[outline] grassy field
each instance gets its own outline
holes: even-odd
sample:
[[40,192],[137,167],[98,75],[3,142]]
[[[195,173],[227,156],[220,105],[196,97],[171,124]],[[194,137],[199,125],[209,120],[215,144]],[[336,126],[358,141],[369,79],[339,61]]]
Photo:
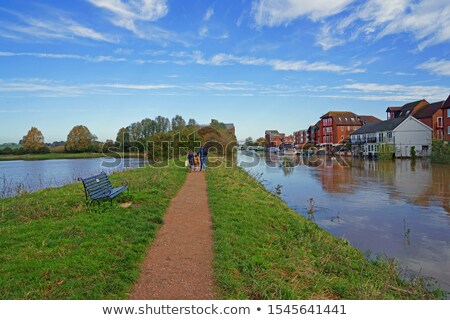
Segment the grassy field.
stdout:
[[[0,299],[84,299],[93,300],[126,299],[129,292],[138,277],[140,264],[163,219],[166,210],[172,198],[183,184],[186,176],[185,170],[173,167],[162,169],[144,168],[112,175],[113,186],[127,181],[130,189],[110,206],[109,202],[89,208],[85,205],[85,197],[81,183],[74,184],[59,188],[44,190],[10,199],[0,199]],[[126,209],[119,206],[119,202],[132,201],[132,206]]]
[[288,208],[279,198],[267,192],[263,186],[240,169],[229,169],[221,168],[210,170],[207,175],[210,206],[212,211],[215,234],[215,272],[219,299],[273,299],[278,300],[335,299],[436,299],[442,294],[438,291],[429,292],[418,278],[414,284],[409,284],[399,278],[394,261],[385,260],[369,261],[345,240],[339,239],[320,229],[317,225]]
[[[0,161],[25,160],[25,161],[42,160],[70,159],[87,159],[92,158],[113,157],[117,157],[118,154],[87,153],[49,153],[47,154],[37,154],[15,155],[0,155]],[[127,158],[133,158],[139,156],[136,154],[119,154]]]

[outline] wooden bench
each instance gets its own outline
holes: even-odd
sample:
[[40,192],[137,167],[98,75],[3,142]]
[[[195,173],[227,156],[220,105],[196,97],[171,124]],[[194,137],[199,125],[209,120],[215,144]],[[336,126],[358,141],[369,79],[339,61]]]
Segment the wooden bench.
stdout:
[[97,201],[98,202],[103,199],[109,199],[112,205],[112,200],[123,192],[129,188],[126,185],[118,188],[114,188],[111,183],[106,173],[103,172],[98,175],[90,177],[84,179],[80,178],[79,181],[82,181],[85,189],[86,201],[89,202]]

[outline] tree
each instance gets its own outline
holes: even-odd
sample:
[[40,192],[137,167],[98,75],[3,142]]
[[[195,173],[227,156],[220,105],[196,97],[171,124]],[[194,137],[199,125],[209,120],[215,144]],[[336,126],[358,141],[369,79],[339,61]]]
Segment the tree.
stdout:
[[153,135],[156,131],[156,122],[153,120],[148,118],[141,120],[142,130],[142,134],[144,138],[147,138]]
[[259,146],[264,147],[266,144],[266,139],[263,137],[261,137],[257,139],[256,144]]
[[156,122],[155,129],[155,133],[168,133],[166,132],[170,131],[170,120],[161,116],[159,116],[155,118],[155,124]]
[[183,128],[186,127],[186,123],[182,116],[178,115],[176,115],[172,120],[172,130],[178,130]]
[[246,137],[245,144],[247,146],[254,146],[255,143],[254,142],[252,137],[248,137],[247,139]]
[[127,128],[121,128],[118,133],[116,139],[116,144],[118,144],[120,149],[124,151],[125,152],[129,151],[129,150],[131,146],[131,136]]
[[37,127],[32,127],[28,132],[26,136],[23,137],[23,143],[22,143],[24,151],[27,152],[35,153],[44,151],[45,147],[44,141],[44,137],[41,131],[36,128]]
[[94,151],[95,147],[94,143],[97,137],[91,133],[87,127],[79,125],[73,128],[70,132],[67,138],[67,142],[66,143],[65,148],[67,152],[85,152]]
[[194,119],[189,119],[188,124],[188,126],[192,126],[193,127],[198,126],[198,124],[196,120]]

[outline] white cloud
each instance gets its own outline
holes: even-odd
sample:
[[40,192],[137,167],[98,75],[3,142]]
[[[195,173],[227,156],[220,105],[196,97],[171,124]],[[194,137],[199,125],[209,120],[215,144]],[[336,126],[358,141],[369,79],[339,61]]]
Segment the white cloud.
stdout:
[[54,81],[42,79],[17,79],[10,81],[0,80],[0,92],[14,94],[24,94],[42,97],[68,97],[92,95],[120,95],[127,94],[127,90],[132,90],[147,91],[164,94],[166,89],[176,88],[176,86],[168,84],[132,84],[122,83],[90,84],[85,84],[69,85],[64,82]]
[[208,31],[208,27],[204,26],[200,27],[200,28],[198,33],[201,38],[203,38],[207,36],[209,29]]
[[411,86],[396,84],[388,85],[390,84],[364,83],[355,83],[351,84],[345,85],[334,88],[344,93],[350,93],[351,95],[344,98],[352,97],[354,99],[377,101],[412,101],[421,99],[440,100],[445,99],[450,91],[450,87],[436,86],[421,86],[415,85]]
[[98,7],[108,11],[112,14],[110,21],[114,24],[133,32],[138,35],[141,33],[136,25],[137,22],[142,21],[155,21],[165,16],[168,12],[167,0],[136,0],[132,1],[114,0],[86,0]]
[[268,66],[277,71],[313,71],[332,72],[345,74],[348,73],[361,73],[366,71],[363,69],[352,67],[347,67],[333,64],[326,62],[309,62],[305,60],[293,60],[271,59],[260,58],[244,56],[238,56],[222,53],[214,55],[210,59],[206,59],[201,52],[197,51],[192,54],[192,57],[197,64],[210,65],[214,65],[218,66],[223,65],[232,65],[234,64],[260,66]]
[[117,37],[101,33],[67,18],[60,16],[51,20],[43,20],[11,12],[21,20],[22,24],[2,23],[0,27],[8,31],[5,33],[0,33],[0,36],[15,39],[19,39],[22,37],[44,39],[59,39],[68,40],[80,38],[113,43],[118,42]]
[[211,6],[210,8],[208,8],[203,19],[205,22],[210,20],[211,18],[214,14],[214,10]]
[[337,14],[345,10],[347,6],[355,0],[333,0],[335,1],[323,0],[306,1],[302,0],[280,0],[276,1],[268,0],[254,0],[252,7],[252,14],[257,26],[267,26],[271,27],[286,24],[300,17],[305,16],[315,21],[324,18]]
[[26,52],[0,52],[0,57],[10,57],[25,56],[38,58],[55,59],[66,59],[81,60],[89,62],[123,62],[128,60],[124,58],[117,58],[110,56],[91,56],[87,55],[63,54],[40,53]]
[[[450,16],[450,2],[447,0],[393,0],[389,1],[381,0],[369,0],[362,5],[349,12],[347,16],[337,21],[326,21],[316,39],[316,44],[321,46],[326,50],[334,46],[342,45],[348,40],[352,41],[358,38],[363,38],[367,40],[378,40],[389,35],[403,33],[407,33],[411,34],[418,44],[418,49],[422,50],[427,47],[441,43],[450,41],[450,25],[448,22],[448,16]],[[325,36],[326,41],[322,40]]]
[[425,70],[431,73],[439,75],[450,76],[450,60],[441,59],[443,60],[437,60],[435,58],[428,60],[428,61],[417,66],[418,70],[419,69]]

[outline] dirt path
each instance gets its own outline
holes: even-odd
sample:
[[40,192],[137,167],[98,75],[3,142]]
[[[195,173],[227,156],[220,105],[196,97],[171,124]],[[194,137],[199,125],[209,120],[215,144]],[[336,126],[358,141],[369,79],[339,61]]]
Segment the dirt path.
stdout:
[[190,173],[183,187],[172,201],[165,218],[164,223],[150,249],[144,262],[139,280],[130,296],[130,300],[214,300],[214,288],[212,263],[213,259],[213,237],[211,215],[209,210],[205,174],[201,173]]

